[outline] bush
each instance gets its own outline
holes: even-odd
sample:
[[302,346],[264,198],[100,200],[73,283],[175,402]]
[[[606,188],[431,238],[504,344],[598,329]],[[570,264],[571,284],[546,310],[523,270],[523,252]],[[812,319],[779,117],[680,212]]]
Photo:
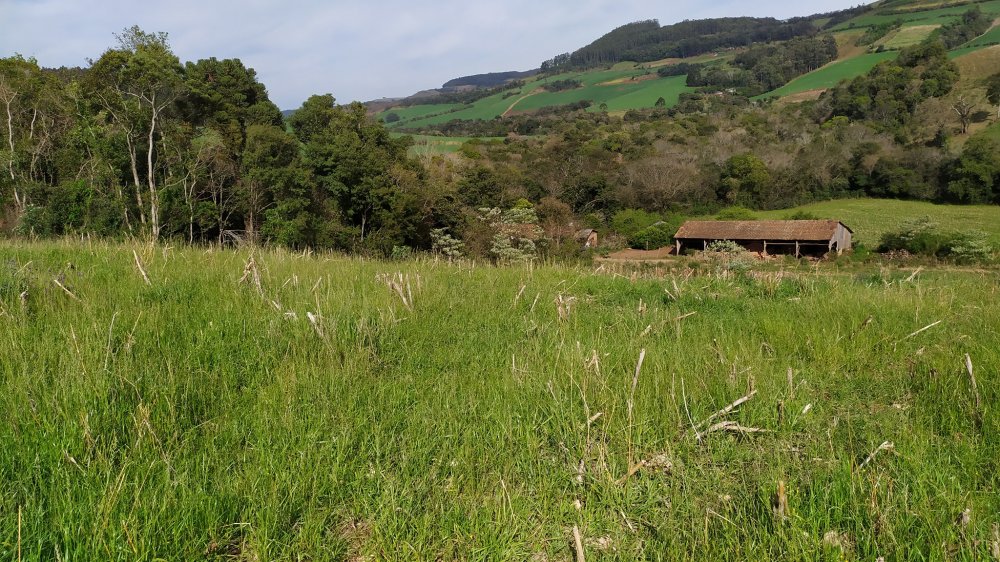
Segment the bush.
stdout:
[[611,220],[611,226],[613,230],[629,239],[639,232],[648,228],[662,220],[660,215],[639,209],[624,209],[615,213]]
[[672,244],[673,240],[673,236],[676,232],[676,228],[670,228],[666,223],[660,223],[648,227],[636,233],[628,238],[629,244],[632,248],[648,250],[657,249]]
[[993,248],[988,241],[988,233],[977,230],[973,230],[956,234],[951,241],[950,248],[949,257],[953,260],[959,263],[984,263],[992,261],[993,253]]
[[730,254],[739,254],[745,252],[746,250],[736,242],[729,240],[718,240],[708,244],[706,251],[715,253]]
[[937,223],[925,216],[904,223],[899,231],[886,233],[882,238],[879,248],[879,252],[895,252],[904,251],[911,254],[948,259],[958,263],[984,263],[992,260],[994,250],[989,242],[987,233],[976,230],[958,232],[940,231]]
[[391,250],[390,258],[395,261],[404,261],[412,257],[413,251],[409,246],[402,246],[394,245]]

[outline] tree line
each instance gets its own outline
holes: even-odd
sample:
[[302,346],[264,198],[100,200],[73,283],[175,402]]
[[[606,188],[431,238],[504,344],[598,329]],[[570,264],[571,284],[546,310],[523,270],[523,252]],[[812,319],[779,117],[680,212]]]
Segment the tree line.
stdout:
[[575,68],[588,68],[626,61],[647,62],[672,57],[683,58],[725,49],[745,47],[755,43],[781,41],[814,34],[817,30],[809,18],[799,18],[783,21],[772,18],[737,17],[696,20],[689,20],[661,27],[657,20],[645,20],[624,25],[615,29],[588,45],[571,53],[562,54],[543,62],[540,67],[542,72],[557,72]]
[[[456,121],[419,132],[495,136],[504,140],[466,142],[457,156],[412,157],[411,138],[392,134],[360,104],[338,105],[332,95],[314,95],[285,119],[253,72],[236,59],[179,62],[164,35],[131,28],[86,69],[42,69],[36,61],[17,56],[0,59],[0,222],[3,231],[44,236],[74,233],[222,242],[233,240],[391,255],[408,247],[505,259],[580,251],[572,236],[582,227],[613,231],[624,213],[652,213],[673,225],[677,216],[709,213],[733,204],[754,208],[780,208],[824,198],[865,195],[955,202],[1000,203],[1000,141],[978,134],[958,149],[949,140],[958,130],[951,90],[959,74],[939,42],[927,42],[808,103],[771,106],[736,93],[686,93],[674,108],[652,107],[614,115],[585,103],[486,121]],[[752,66],[775,55],[762,50],[740,63]],[[1000,106],[1000,76],[986,90]],[[651,244],[660,232],[637,236],[635,243]]]

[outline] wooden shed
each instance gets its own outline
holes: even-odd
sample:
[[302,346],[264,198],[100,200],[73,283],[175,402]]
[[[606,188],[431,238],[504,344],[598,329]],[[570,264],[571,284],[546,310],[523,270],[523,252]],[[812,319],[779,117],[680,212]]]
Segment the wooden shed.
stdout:
[[683,224],[675,236],[676,253],[680,254],[683,249],[705,250],[712,242],[724,240],[732,241],[749,250],[763,255],[778,254],[821,256],[831,252],[841,253],[851,249],[853,231],[841,222],[834,220],[764,220],[760,221],[689,221]]
[[582,229],[577,232],[575,236],[576,240],[581,244],[583,248],[593,248],[597,246],[598,242],[598,235],[596,230],[592,229]]

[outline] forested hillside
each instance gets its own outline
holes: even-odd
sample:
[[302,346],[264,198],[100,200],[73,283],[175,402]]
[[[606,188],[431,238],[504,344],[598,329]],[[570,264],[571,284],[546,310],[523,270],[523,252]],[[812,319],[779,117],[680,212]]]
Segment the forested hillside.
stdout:
[[[331,94],[314,95],[292,114],[281,115],[253,70],[234,59],[181,62],[164,35],[131,27],[87,68],[54,70],[18,56],[0,59],[0,226],[7,233],[41,236],[76,233],[224,242],[256,241],[298,248],[327,248],[387,255],[421,249],[507,260],[578,252],[572,234],[583,226],[603,231],[608,245],[631,243],[636,232],[626,224],[676,224],[680,217],[710,213],[735,205],[755,209],[776,209],[830,198],[863,196],[957,203],[1000,203],[1000,137],[994,115],[1000,116],[1000,68],[990,71],[989,59],[971,64],[947,49],[946,37],[980,23],[990,3],[951,12],[949,24],[803,104],[776,103],[766,95],[750,99],[802,73],[824,72],[846,43],[822,33],[657,67],[628,63],[603,71],[568,72],[505,83],[500,89],[457,93],[452,104],[402,106],[372,117],[361,104],[338,105]],[[420,143],[444,135],[463,138],[448,155],[420,154],[403,132],[423,132]],[[669,231],[646,233],[643,244],[669,240]],[[865,19],[829,20],[821,25],[852,25]],[[742,24],[731,23],[719,33],[737,32]]]
[[585,47],[571,53],[555,57],[542,63],[541,70],[546,71],[568,68],[582,68],[625,61],[647,62],[670,57],[683,58],[705,53],[713,50],[746,46],[753,43],[785,40],[814,33],[816,28],[806,19],[782,21],[771,18],[754,18],[745,17],[686,21],[661,27],[657,20],[637,22],[619,27]]

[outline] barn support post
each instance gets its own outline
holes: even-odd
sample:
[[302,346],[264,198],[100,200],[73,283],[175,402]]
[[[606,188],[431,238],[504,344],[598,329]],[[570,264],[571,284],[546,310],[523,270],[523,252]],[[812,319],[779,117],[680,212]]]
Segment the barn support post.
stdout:
[[798,258],[800,257],[800,245],[799,241],[795,241],[795,257]]
[[763,255],[765,256],[769,255],[767,253],[767,242],[765,239],[763,242]]
[[675,250],[675,255],[680,255],[681,253],[681,242],[677,239],[675,242],[676,252]]

